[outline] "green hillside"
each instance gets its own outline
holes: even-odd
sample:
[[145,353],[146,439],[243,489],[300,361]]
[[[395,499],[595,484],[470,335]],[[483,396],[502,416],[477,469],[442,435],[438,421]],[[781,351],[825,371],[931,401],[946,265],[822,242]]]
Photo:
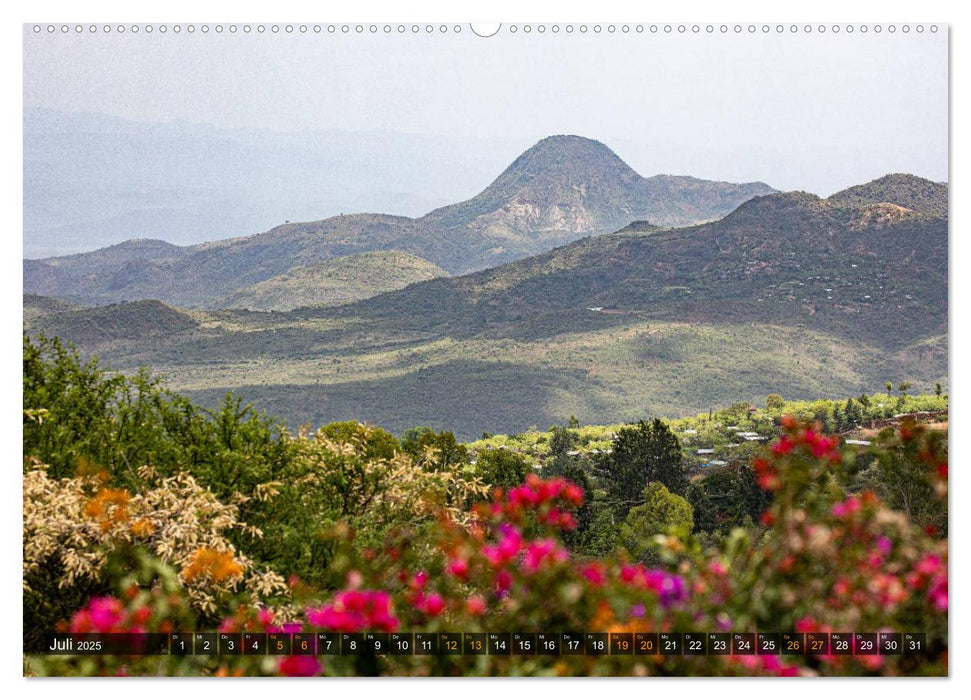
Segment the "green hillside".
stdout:
[[64,338],[81,347],[100,347],[122,342],[122,353],[128,349],[127,343],[132,343],[136,347],[152,347],[144,341],[175,337],[194,329],[199,325],[191,314],[174,309],[156,300],[149,300],[101,307],[62,311],[41,316],[26,326],[34,333]]
[[23,318],[25,324],[47,315],[60,312],[76,310],[80,308],[78,305],[51,297],[47,297],[38,295],[25,294],[23,298]]
[[492,335],[522,339],[551,337],[562,331],[610,327],[643,320],[702,323],[771,323],[820,330],[891,349],[947,331],[947,224],[944,220],[889,204],[842,206],[806,193],[787,193],[754,198],[720,221],[683,229],[627,231],[577,242],[542,255],[462,277],[437,280],[335,310],[336,317],[381,319],[387,324],[455,336]]
[[364,299],[381,293],[400,289],[414,283],[445,276],[449,274],[433,263],[411,254],[398,251],[377,251],[329,259],[323,262],[293,269],[283,274],[244,288],[214,304],[218,307],[274,311],[287,311],[298,307],[341,304]]
[[720,221],[677,230],[637,224],[615,234],[584,239],[541,255],[461,277],[437,278],[340,307],[303,308],[281,314],[233,310],[192,313],[192,323],[143,343],[139,335],[92,334],[88,318],[130,315],[134,304],[58,314],[28,324],[28,332],[47,331],[78,343],[85,354],[98,354],[111,366],[129,370],[145,363],[160,371],[170,386],[210,403],[232,389],[293,424],[358,419],[400,430],[419,424],[447,427],[466,439],[484,432],[519,432],[534,425],[562,424],[572,415],[587,423],[612,423],[646,415],[685,415],[741,400],[759,402],[770,392],[797,399],[854,395],[879,391],[887,380],[912,382],[914,392],[928,392],[948,380],[947,221],[894,204],[897,194],[888,192],[883,203],[849,206],[800,192],[757,197]]

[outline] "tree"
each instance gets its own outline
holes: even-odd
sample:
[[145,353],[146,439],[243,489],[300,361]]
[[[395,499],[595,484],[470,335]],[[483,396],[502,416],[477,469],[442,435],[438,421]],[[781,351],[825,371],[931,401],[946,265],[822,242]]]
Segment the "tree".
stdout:
[[891,508],[901,511],[913,522],[922,527],[933,526],[941,535],[948,531],[947,500],[939,497],[935,490],[935,486],[922,457],[932,453],[947,455],[947,434],[939,431],[926,431],[924,440],[904,441],[897,439],[893,428],[885,428],[878,436],[877,441],[881,448],[877,453],[877,460],[862,476],[863,486],[876,492]]
[[552,434],[549,443],[549,452],[551,456],[558,457],[562,457],[567,456],[568,452],[572,450],[576,440],[576,434],[567,428],[558,426],[554,426],[550,429]]
[[585,495],[584,503],[576,512],[577,528],[564,534],[564,539],[568,546],[577,551],[583,551],[591,539],[591,530],[594,520],[593,500],[594,496],[592,482],[588,474],[589,464],[589,459],[585,457],[574,458],[568,457],[562,474],[564,478],[582,488]]
[[476,474],[487,484],[504,488],[514,487],[523,483],[533,468],[525,457],[517,453],[506,450],[487,449],[480,452],[475,460]]
[[743,465],[738,467],[731,467],[709,474],[702,479],[691,482],[687,494],[687,499],[694,509],[695,531],[727,533],[734,528],[742,525],[747,521],[756,522],[771,502],[771,495],[760,487],[756,475],[751,467]]
[[769,411],[782,411],[785,406],[785,400],[779,394],[769,394],[766,399],[766,409]]
[[420,441],[427,435],[434,434],[434,430],[428,426],[417,426],[404,430],[401,436],[401,445],[403,450],[408,453],[416,456],[420,450]]
[[847,428],[844,414],[839,404],[834,402],[832,413],[832,421],[831,432],[840,432]]
[[544,463],[543,471],[544,477],[563,475],[574,460],[569,454],[573,449],[578,437],[570,429],[554,425],[551,429],[552,435],[549,441],[549,452]]
[[403,431],[401,444],[402,450],[417,460],[426,469],[434,471],[441,471],[458,464],[468,462],[468,451],[465,446],[457,442],[452,432],[444,431],[436,434],[430,427],[422,426]]
[[389,432],[381,428],[366,426],[356,421],[331,422],[320,429],[322,435],[336,442],[345,443],[357,440],[364,444],[366,457],[370,459],[377,458],[392,459],[396,452],[402,452],[401,446],[396,438]]
[[132,375],[105,372],[94,360],[83,363],[75,349],[55,339],[40,337],[33,339],[23,336],[23,453],[48,465],[51,476],[60,477],[105,472],[114,486],[129,488],[142,482],[136,470],[146,464],[165,474],[187,469],[220,498],[238,491],[247,493],[259,483],[274,479],[289,459],[290,446],[282,426],[230,393],[215,409],[204,409],[163,388],[145,368]]
[[648,423],[641,420],[636,427],[623,428],[617,433],[610,452],[602,455],[597,466],[597,471],[619,515],[625,517],[631,507],[639,504],[644,488],[654,482],[662,482],[672,493],[683,495],[686,491],[688,483],[679,440],[667,425],[658,418]]
[[693,525],[693,508],[685,498],[671,493],[663,484],[656,482],[646,487],[641,494],[645,504],[631,508],[625,521],[620,527],[619,538],[622,545],[633,557],[650,564],[660,564],[658,548],[654,541],[655,536],[673,532],[683,534],[691,532]]

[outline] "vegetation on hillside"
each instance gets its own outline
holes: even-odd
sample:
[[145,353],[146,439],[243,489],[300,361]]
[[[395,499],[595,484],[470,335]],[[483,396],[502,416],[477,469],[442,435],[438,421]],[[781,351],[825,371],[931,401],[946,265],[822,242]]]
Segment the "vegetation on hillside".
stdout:
[[830,196],[827,201],[844,205],[861,205],[883,203],[890,203],[943,219],[948,219],[948,185],[944,183],[936,183],[912,175],[898,173],[887,175],[869,183],[848,188]]
[[323,262],[292,269],[283,274],[244,288],[213,304],[217,308],[239,308],[266,311],[288,311],[298,307],[342,304],[364,299],[378,294],[403,288],[410,284],[444,276],[449,274],[433,263],[414,255],[397,251],[375,251],[329,259]]

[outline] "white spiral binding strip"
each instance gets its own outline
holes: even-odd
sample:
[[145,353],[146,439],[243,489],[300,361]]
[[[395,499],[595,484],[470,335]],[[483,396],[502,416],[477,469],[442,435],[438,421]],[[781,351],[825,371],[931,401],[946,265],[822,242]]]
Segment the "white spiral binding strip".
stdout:
[[[727,34],[750,35],[783,34],[852,34],[883,33],[939,33],[940,27],[935,24],[872,24],[805,24],[801,25],[737,24],[704,25],[694,24],[511,24],[497,29],[494,34],[481,34],[473,26],[471,33],[477,36],[493,36],[504,32],[510,34],[550,34],[554,35],[589,34]],[[232,24],[159,24],[123,24],[92,24],[34,24],[31,31],[35,34],[55,34],[165,33],[238,34],[322,34],[370,35],[417,34],[458,34],[464,31],[462,25],[434,24],[382,24]]]

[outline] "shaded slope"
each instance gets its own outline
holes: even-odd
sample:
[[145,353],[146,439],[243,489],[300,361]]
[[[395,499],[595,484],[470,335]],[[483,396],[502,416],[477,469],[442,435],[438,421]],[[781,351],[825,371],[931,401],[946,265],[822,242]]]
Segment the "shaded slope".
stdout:
[[40,318],[30,326],[30,332],[59,336],[83,348],[91,348],[113,341],[128,341],[137,345],[158,337],[170,337],[197,327],[198,322],[186,313],[172,308],[156,300],[148,300],[51,314]]

